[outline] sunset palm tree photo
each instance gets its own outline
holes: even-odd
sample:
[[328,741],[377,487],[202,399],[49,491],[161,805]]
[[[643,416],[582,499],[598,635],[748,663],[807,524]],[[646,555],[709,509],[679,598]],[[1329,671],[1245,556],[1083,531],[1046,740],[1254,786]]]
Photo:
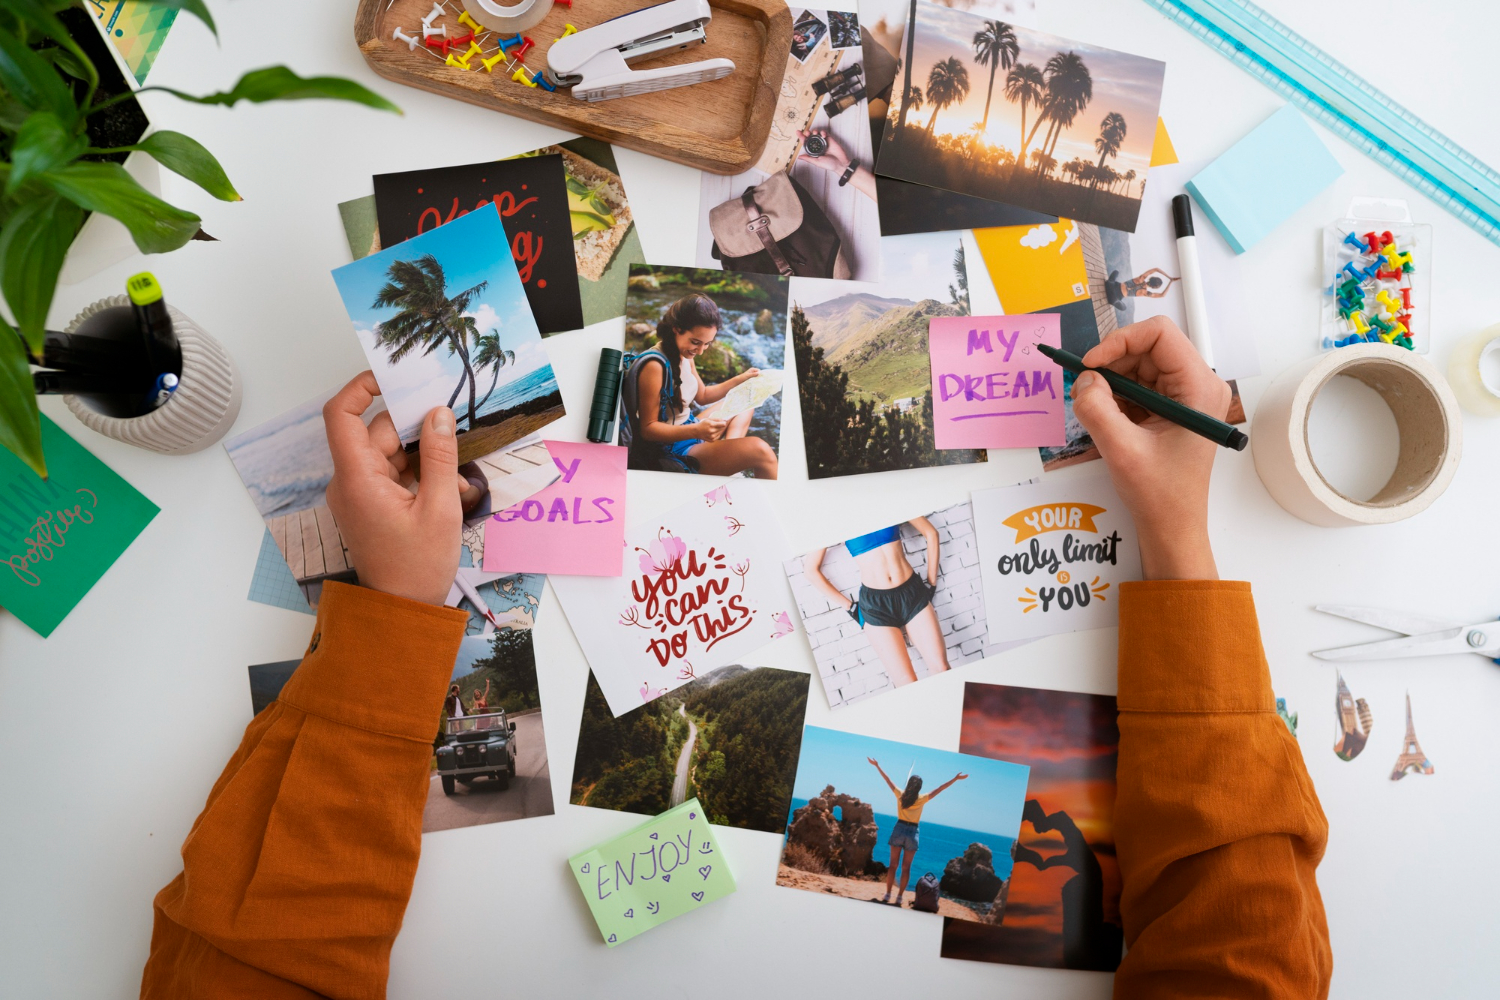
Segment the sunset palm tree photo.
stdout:
[[451,297],[447,293],[447,283],[442,265],[433,254],[426,254],[412,261],[393,261],[387,271],[387,282],[377,293],[373,305],[377,308],[395,308],[400,311],[392,318],[381,321],[376,332],[376,344],[386,349],[390,363],[397,363],[420,347],[422,354],[430,354],[442,347],[459,356],[464,370],[447,403],[450,408],[467,382],[469,389],[468,420],[472,426],[476,408],[474,373],[468,348],[469,339],[474,335],[474,319],[465,315],[474,299],[488,287],[488,281],[481,282]]
[[987,128],[991,102],[998,69],[1010,69],[1020,49],[1012,25],[996,20],[985,21],[984,27],[973,34],[972,43],[975,61],[981,66],[989,66],[990,75],[983,117],[979,124],[979,130],[982,134]]
[[[899,94],[893,93],[876,173],[926,186],[1133,232],[1140,207],[1138,179],[1147,174],[1165,64],[1086,43],[1075,42],[947,6],[914,4],[896,75]],[[1013,118],[994,106],[996,97],[1015,106]],[[976,66],[988,74],[983,86],[970,76]],[[1109,109],[1101,120],[1089,112],[1101,104]],[[911,117],[919,112],[928,116],[925,123]]]

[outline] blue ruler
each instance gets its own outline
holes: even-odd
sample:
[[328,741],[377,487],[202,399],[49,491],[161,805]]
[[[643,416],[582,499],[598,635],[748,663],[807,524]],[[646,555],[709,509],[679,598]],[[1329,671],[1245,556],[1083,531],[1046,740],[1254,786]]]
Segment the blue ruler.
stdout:
[[1313,118],[1386,167],[1493,242],[1500,244],[1500,174],[1435,130],[1316,47],[1246,0],[1145,0],[1181,26],[1300,107]]

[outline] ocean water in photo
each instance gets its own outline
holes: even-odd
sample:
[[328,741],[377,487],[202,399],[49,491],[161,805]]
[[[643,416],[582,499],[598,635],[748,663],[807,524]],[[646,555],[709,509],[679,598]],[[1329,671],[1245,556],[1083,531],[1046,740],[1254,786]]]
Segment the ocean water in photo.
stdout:
[[229,441],[225,446],[259,513],[264,517],[275,517],[319,506],[326,502],[326,489],[334,471],[322,416],[324,398],[320,397]]

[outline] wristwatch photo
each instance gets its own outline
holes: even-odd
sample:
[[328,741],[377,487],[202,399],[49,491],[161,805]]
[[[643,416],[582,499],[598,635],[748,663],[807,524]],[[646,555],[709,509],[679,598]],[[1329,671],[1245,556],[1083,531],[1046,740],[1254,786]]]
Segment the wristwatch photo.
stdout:
[[855,173],[860,165],[857,160],[851,159],[848,165],[841,176],[838,182],[839,187],[845,186]]

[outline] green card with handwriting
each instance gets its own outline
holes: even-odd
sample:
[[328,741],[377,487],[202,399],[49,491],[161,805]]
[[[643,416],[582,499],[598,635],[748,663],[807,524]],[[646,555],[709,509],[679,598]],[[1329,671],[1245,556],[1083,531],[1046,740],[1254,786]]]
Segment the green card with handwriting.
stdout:
[[569,863],[607,945],[612,947],[666,921],[734,892],[737,887],[696,797],[602,845],[569,858]]
[[0,561],[0,605],[45,638],[61,622],[160,510],[43,414],[40,431],[50,478],[43,480],[9,451],[0,447]]

